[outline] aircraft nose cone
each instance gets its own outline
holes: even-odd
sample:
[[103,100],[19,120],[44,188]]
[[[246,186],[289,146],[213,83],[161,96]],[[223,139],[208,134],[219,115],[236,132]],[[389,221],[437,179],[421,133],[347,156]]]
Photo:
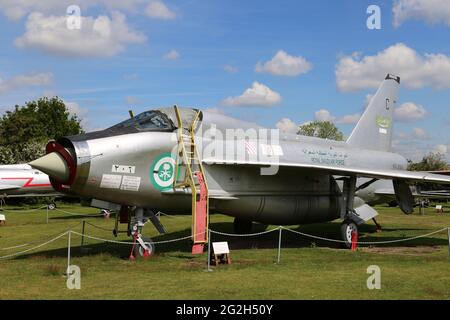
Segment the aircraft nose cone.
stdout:
[[70,170],[67,163],[64,159],[58,152],[52,152],[48,154],[29,163],[32,167],[41,171],[45,173],[51,177],[56,179],[62,182],[68,182],[70,175]]

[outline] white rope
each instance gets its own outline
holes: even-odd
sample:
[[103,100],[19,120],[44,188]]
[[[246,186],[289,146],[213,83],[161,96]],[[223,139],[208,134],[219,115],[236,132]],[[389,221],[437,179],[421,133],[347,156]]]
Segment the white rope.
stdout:
[[[439,230],[426,234],[413,237],[395,240],[383,241],[372,242],[368,242],[358,241],[358,244],[367,245],[387,244],[394,243],[404,242],[413,240],[426,237],[432,235],[442,232],[448,229],[449,228],[444,228],[440,230]],[[287,228],[283,227],[281,227],[282,229],[307,237],[319,240],[334,242],[339,243],[347,243],[347,241],[333,239],[316,236],[309,234],[304,233]]]
[[41,210],[45,208],[47,208],[47,206],[41,206],[43,207],[33,209],[25,210],[15,210],[3,209],[4,212],[15,213],[35,212],[36,211]]
[[259,233],[247,234],[232,234],[220,232],[209,229],[210,232],[216,234],[225,236],[236,237],[249,237],[262,235],[270,233],[276,231],[280,229],[280,227],[277,228],[265,231]]
[[[1,251],[5,251],[19,248],[24,247],[35,244],[35,243],[39,243],[41,240],[39,241],[35,241],[27,243],[14,246],[5,248],[0,248]],[[64,233],[65,232],[67,232],[71,230],[71,229],[76,227],[80,225],[83,222],[78,222],[78,223],[74,225],[69,228],[65,229]],[[47,237],[45,238],[51,238],[55,236],[56,235],[52,235]],[[60,234],[59,232],[56,234]]]
[[74,213],[67,211],[55,208],[55,209],[53,210],[58,211],[71,215],[76,216],[91,217],[104,216],[103,214],[88,214],[78,213]]
[[4,260],[21,255],[39,248],[49,244],[55,241],[68,234],[71,231],[67,231],[48,241],[34,247],[28,249],[21,252],[16,253],[0,257],[0,260]]
[[[78,233],[80,232],[70,231],[74,234],[78,234],[77,235],[86,237],[87,238],[99,241],[107,242],[112,243],[128,245],[133,245],[133,242],[130,241],[128,242],[113,240],[105,239],[93,236],[86,234]],[[164,244],[168,243],[177,242],[185,240],[192,238],[192,235],[181,238],[173,239],[169,240],[154,242],[152,241],[153,244]],[[196,235],[200,235],[205,233],[200,233]]]
[[166,214],[162,212],[159,212],[155,214],[155,216],[162,215],[169,218],[178,218],[181,216],[175,216]]
[[112,232],[112,230],[99,226],[98,226],[87,221],[85,221],[86,224],[98,229],[105,231]]

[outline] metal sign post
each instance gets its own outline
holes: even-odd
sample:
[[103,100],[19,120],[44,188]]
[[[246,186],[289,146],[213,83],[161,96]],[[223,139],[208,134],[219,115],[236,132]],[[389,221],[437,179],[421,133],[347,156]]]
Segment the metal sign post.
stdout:
[[67,264],[66,275],[68,278],[69,274],[70,261],[71,247],[71,232],[69,229],[68,234],[68,247],[67,260]]
[[85,229],[85,225],[86,221],[84,219],[83,221],[82,228],[82,232],[81,241],[80,250],[83,250],[84,240]]
[[282,234],[282,228],[280,225],[279,230],[279,238],[278,249],[277,264],[279,264],[281,259],[281,250]]
[[448,229],[448,235],[449,249],[449,255],[450,253],[450,226]]
[[210,269],[211,251],[211,232],[209,228],[208,229],[208,249],[207,266],[207,271],[212,271],[211,267]]

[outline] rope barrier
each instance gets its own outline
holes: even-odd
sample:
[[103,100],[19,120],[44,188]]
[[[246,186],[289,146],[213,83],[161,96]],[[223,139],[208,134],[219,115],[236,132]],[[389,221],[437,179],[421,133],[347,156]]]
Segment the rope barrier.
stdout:
[[[112,243],[128,245],[132,245],[133,243],[132,242],[128,242],[113,240],[105,239],[80,233],[79,232],[71,231],[72,233],[77,235],[86,237],[87,238],[99,241],[107,242]],[[187,240],[192,238],[192,235],[191,235],[184,237],[175,239],[159,241],[155,242],[152,241],[153,244],[164,244],[182,241]],[[198,234],[197,235],[205,234],[203,232]]]
[[75,216],[90,217],[105,216],[102,214],[88,214],[78,213],[74,213],[67,211],[55,208],[54,210],[57,211],[65,213],[71,215]]
[[34,247],[28,249],[21,252],[16,253],[0,257],[0,260],[4,260],[21,255],[39,248],[49,244],[57,240],[66,235],[72,231],[67,231],[48,241]]
[[[133,243],[129,242],[105,239],[77,232],[70,229],[49,240],[36,246],[20,252],[0,257],[0,260],[3,260],[18,256],[37,249],[49,244],[70,233],[91,239],[104,242],[127,245],[133,245]],[[280,226],[280,227],[262,232],[250,234],[232,234],[220,232],[209,229],[207,230],[212,233],[225,236],[240,237],[249,237],[262,235],[274,232],[275,231],[280,231],[284,230],[307,237],[319,240],[341,243],[346,243],[345,241],[316,236]],[[372,242],[358,242],[361,244],[368,245],[372,245],[396,243],[409,241],[433,235],[445,231],[449,231],[450,228],[444,228],[442,229],[425,234],[409,238],[395,240]],[[190,235],[185,237],[174,239],[153,242],[153,244],[164,244],[178,242],[191,239],[193,235]],[[25,244],[7,248],[0,249],[1,250],[7,250],[21,247],[33,244],[32,242]],[[73,228],[82,223],[80,221],[78,224],[72,227]],[[198,235],[204,234],[204,232],[197,234]]]
[[87,221],[85,221],[86,224],[91,226],[100,230],[111,232],[112,232],[112,230],[99,226],[98,226]]
[[[392,243],[396,243],[410,241],[429,236],[448,230],[448,228],[444,228],[439,230],[426,234],[413,237],[395,240],[384,241],[370,242],[366,242],[358,241],[358,244],[367,245],[388,244]],[[279,227],[287,231],[318,240],[320,240],[339,243],[347,243],[346,241],[327,238],[316,236],[293,230],[288,228],[283,227]]]
[[[35,243],[39,243],[41,240],[37,241],[35,241],[23,244],[10,247],[4,248],[0,248],[0,250],[5,251],[19,248],[35,244]],[[78,222],[78,223],[74,225],[69,228],[65,229],[64,233],[65,232],[67,232],[71,231],[71,229],[78,227],[83,222]],[[58,232],[57,234],[51,235],[45,238],[51,238],[61,233]]]
[[28,213],[33,212],[47,208],[47,206],[43,206],[38,208],[26,210],[12,210],[2,209],[4,211],[2,212],[19,213],[26,213],[26,212]]
[[160,215],[170,218],[174,219],[172,218],[179,218],[179,216],[175,216],[166,214],[162,212],[159,212],[155,214],[156,216]]
[[266,234],[279,230],[279,226],[278,228],[276,228],[258,233],[246,234],[232,234],[220,232],[209,229],[209,230],[211,233],[225,236],[236,237],[249,237],[262,235]]

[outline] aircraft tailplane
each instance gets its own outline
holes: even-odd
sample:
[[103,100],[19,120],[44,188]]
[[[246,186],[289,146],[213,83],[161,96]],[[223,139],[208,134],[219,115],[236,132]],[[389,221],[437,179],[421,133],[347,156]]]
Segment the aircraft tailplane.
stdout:
[[347,142],[350,146],[386,152],[391,150],[393,121],[394,110],[396,106],[398,92],[400,84],[400,77],[388,74],[376,93],[372,98],[370,102]]

